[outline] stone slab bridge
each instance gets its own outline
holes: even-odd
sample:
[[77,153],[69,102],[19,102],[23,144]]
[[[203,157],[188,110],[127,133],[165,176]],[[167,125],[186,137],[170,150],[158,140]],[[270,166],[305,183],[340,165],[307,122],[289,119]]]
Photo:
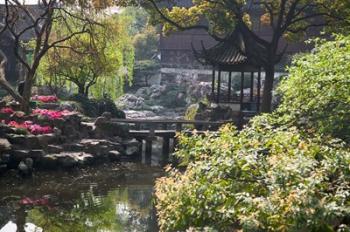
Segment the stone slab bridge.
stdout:
[[[145,154],[146,162],[150,163],[152,156],[152,146],[153,142],[158,138],[162,138],[162,152],[164,160],[168,160],[170,152],[173,152],[177,142],[176,139],[176,134],[181,132],[184,133],[193,134],[196,128],[196,134],[203,134],[208,131],[215,131],[221,126],[228,123],[234,123],[231,121],[221,121],[215,122],[195,120],[158,120],[136,119],[112,119],[111,122],[122,123],[126,123],[130,125],[130,136],[135,138],[143,144],[145,143]],[[142,154],[143,150],[142,147],[140,153]],[[170,145],[172,140],[172,146]]]

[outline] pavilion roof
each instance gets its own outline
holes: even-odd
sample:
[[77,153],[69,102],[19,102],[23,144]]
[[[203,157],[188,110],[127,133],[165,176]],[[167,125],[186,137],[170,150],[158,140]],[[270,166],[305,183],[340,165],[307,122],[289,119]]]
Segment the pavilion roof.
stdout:
[[244,42],[242,37],[238,30],[235,30],[232,34],[225,39],[214,46],[210,48],[206,49],[202,42],[202,50],[198,51],[192,46],[193,51],[195,56],[199,62],[205,65],[211,65],[220,70],[225,71],[241,71],[254,70],[258,67],[252,63],[244,54],[245,48]]

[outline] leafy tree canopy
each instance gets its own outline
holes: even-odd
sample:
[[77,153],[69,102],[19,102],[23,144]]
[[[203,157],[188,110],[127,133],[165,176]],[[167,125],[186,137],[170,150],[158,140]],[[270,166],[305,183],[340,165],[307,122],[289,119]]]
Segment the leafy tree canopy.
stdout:
[[280,85],[280,90],[283,95],[282,103],[277,112],[256,117],[240,132],[231,126],[225,126],[216,134],[199,135],[191,137],[180,135],[180,147],[176,155],[186,167],[183,172],[171,168],[167,170],[168,176],[158,180],[156,186],[157,206],[161,231],[229,231],[233,230],[252,231],[323,231],[331,232],[350,231],[349,213],[350,209],[350,170],[349,128],[350,112],[349,57],[350,37],[338,36],[335,41],[327,42],[317,41],[315,52],[297,57],[289,69],[291,75]]
[[[219,41],[226,40],[236,28],[240,30],[245,44],[245,55],[252,61],[258,65],[263,67],[266,73],[262,106],[262,112],[270,112],[271,106],[273,83],[275,69],[275,65],[280,62],[287,48],[280,49],[281,39],[284,37],[291,39],[303,39],[305,34],[309,28],[331,26],[331,28],[344,28],[344,25],[349,25],[350,1],[342,0],[265,0],[257,1],[235,0],[231,1],[221,0],[216,1],[206,0],[192,0],[192,5],[184,7],[178,6],[176,1],[169,1],[164,2],[155,0],[145,0],[147,6],[155,12],[154,17],[154,22],[162,23],[165,32],[177,30],[202,29],[208,31],[211,36]],[[257,33],[256,29],[261,27],[261,25],[271,32],[269,38]]]
[[[99,24],[94,24],[90,29],[91,32],[77,36],[58,47],[49,51],[41,63],[40,68],[40,74],[44,84],[50,85],[59,83],[66,86],[68,82],[73,82],[78,88],[79,93],[87,96],[91,87],[92,93],[95,97],[102,97],[107,94],[114,98],[122,94],[125,80],[130,81],[132,77],[134,53],[128,30],[129,20],[125,17],[118,15],[99,18]],[[58,22],[54,28],[56,36],[60,37],[69,32],[61,28]],[[75,21],[70,22],[71,28],[76,26]]]
[[281,105],[278,110],[278,115],[282,115],[281,119],[294,125],[308,129],[312,132],[328,135],[350,141],[350,80],[349,82],[350,71],[350,37],[337,36],[335,41],[325,42],[321,40],[315,40],[316,47],[312,53],[303,55],[294,60],[293,64],[288,69],[289,73],[288,77],[281,84],[279,88],[279,93],[283,96]]

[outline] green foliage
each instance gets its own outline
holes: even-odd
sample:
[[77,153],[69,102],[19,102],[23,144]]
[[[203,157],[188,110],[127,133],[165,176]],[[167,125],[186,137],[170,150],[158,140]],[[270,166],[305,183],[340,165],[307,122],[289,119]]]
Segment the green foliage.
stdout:
[[199,107],[199,105],[197,104],[193,104],[191,105],[186,109],[185,116],[184,115],[185,120],[195,120],[195,117],[198,111]]
[[[252,10],[252,2],[245,0],[234,0],[230,1],[222,0],[215,1],[209,0],[193,0],[191,6],[178,6],[178,3],[170,2],[164,6],[154,11],[155,3],[162,1],[160,0],[148,0],[144,2],[153,12],[152,23],[160,23],[164,24],[163,31],[167,33],[178,30],[191,29],[202,24],[204,18],[207,22],[208,27],[199,27],[206,30],[211,34],[218,36],[226,35],[231,33],[237,24],[243,22],[249,28],[254,28],[264,26],[271,27],[274,31],[279,30],[279,37],[284,37],[290,39],[302,39],[305,34],[306,30],[314,25],[317,16],[322,15],[328,23],[318,25],[323,26],[327,26],[330,31],[337,31],[341,30],[347,33],[350,23],[349,1],[339,0],[287,0],[283,1],[279,0],[264,0],[255,2],[253,6],[261,9],[258,14],[256,10]],[[165,17],[171,20],[164,20]],[[160,16],[160,12],[164,17]],[[279,23],[281,27],[278,27]]]
[[289,69],[289,76],[281,84],[279,88],[280,95],[283,95],[282,103],[278,110],[279,114],[284,116],[281,119],[289,123],[306,128],[313,132],[324,134],[343,139],[350,143],[350,83],[349,79],[350,73],[350,37],[344,37],[338,36],[335,41],[324,42],[316,41],[316,45],[315,52],[297,57]]
[[[123,92],[125,82],[130,82],[133,75],[134,51],[130,36],[128,31],[129,21],[128,17],[118,15],[116,16],[102,17],[95,16],[96,20],[100,23],[91,25],[90,32],[76,36],[65,42],[57,48],[51,50],[43,59],[39,68],[40,84],[58,87],[68,86],[70,82],[75,84],[80,94],[89,95],[89,93],[98,98],[102,98],[107,94],[114,99],[120,96]],[[68,33],[70,33],[60,27],[59,23],[56,23],[53,28],[58,39]],[[73,19],[70,23],[73,28],[77,25]]]
[[131,30],[133,31],[134,38],[133,39],[133,43],[135,51],[134,77],[135,82],[146,79],[150,76],[157,74],[160,68],[160,63],[157,58],[158,53],[159,37],[159,33],[156,28],[152,26],[148,23],[149,19],[149,16],[146,10],[141,8],[132,8],[132,13],[129,7],[123,12],[130,14],[133,18],[134,25]]
[[147,60],[139,60],[135,61],[134,70],[135,74],[137,73],[141,74],[146,72],[147,73],[152,73],[160,68],[160,66],[159,62],[149,59],[145,59]]
[[140,33],[144,30],[145,30],[148,24],[149,19],[149,15],[147,11],[141,7],[133,6],[135,7],[130,6],[125,8],[124,8],[121,13],[122,17],[126,17],[129,19],[130,23],[128,30],[129,30],[130,35],[134,36]]
[[148,26],[142,31],[134,37],[135,57],[138,60],[147,60],[151,59],[157,54],[158,50],[159,39],[159,35],[154,27],[150,26]]
[[209,227],[221,231],[228,231],[234,228],[249,231],[335,231],[338,226],[343,223],[350,213],[350,172],[349,168],[350,158],[350,152],[338,140],[324,141],[319,138],[304,137],[296,128],[275,127],[272,119],[267,116],[262,116],[254,119],[251,126],[239,132],[232,126],[224,126],[217,135],[209,134],[204,137],[199,135],[192,137],[181,136],[181,144],[177,156],[189,162],[184,174],[174,169],[168,171],[168,177],[158,179],[156,186],[157,206],[160,226],[162,231],[184,231],[191,227]]
[[185,168],[183,172],[170,168],[167,171],[168,176],[158,180],[156,186],[157,207],[161,231],[201,231],[206,230],[229,231],[240,230],[252,232],[257,231],[321,231],[350,231],[350,152],[349,143],[350,83],[348,79],[350,67],[350,41],[348,37],[337,37],[337,41],[327,42],[317,41],[315,52],[297,57],[289,69],[290,73],[288,79],[284,80],[279,88],[284,100],[275,113],[255,117],[246,128],[239,132],[231,125],[224,126],[218,133],[211,133],[189,137],[180,134],[179,150],[175,153]]

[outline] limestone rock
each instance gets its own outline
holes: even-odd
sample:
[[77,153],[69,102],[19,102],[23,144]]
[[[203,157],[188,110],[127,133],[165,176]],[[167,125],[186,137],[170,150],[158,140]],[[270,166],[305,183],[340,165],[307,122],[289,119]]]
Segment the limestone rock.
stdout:
[[40,160],[39,165],[40,163],[40,168],[48,169],[57,168],[58,158],[56,156],[52,155],[47,155],[43,156]]
[[0,124],[0,136],[3,137],[8,134],[11,133],[15,132],[14,131],[12,128],[5,124],[1,123]]
[[12,159],[16,161],[20,161],[26,159],[26,158],[30,158],[30,151],[28,150],[13,150],[12,152],[11,150]]
[[70,168],[79,165],[85,165],[91,163],[93,159],[93,156],[90,154],[82,152],[78,152],[72,153],[62,152],[64,153],[56,154],[56,156],[58,160],[58,164],[65,168]]
[[54,134],[41,134],[43,135],[38,135],[36,136],[41,148],[45,148],[46,147],[50,144],[54,143],[58,140],[56,135]]
[[4,138],[0,138],[0,153],[5,152],[3,151],[7,151],[11,149],[11,145],[8,140]]
[[144,109],[145,103],[145,99],[142,97],[131,94],[125,94],[125,95],[119,98],[116,103],[118,107],[118,108],[125,109],[141,110]]
[[135,139],[129,139],[131,140],[127,140],[123,141],[123,145],[125,146],[125,154],[128,156],[133,156],[139,154],[141,143]]
[[38,149],[33,149],[35,150],[31,150],[29,153],[30,158],[34,159],[35,160],[40,160],[44,155],[45,157],[45,153],[44,150]]
[[11,144],[18,145],[22,148],[31,149],[38,149],[42,148],[42,145],[39,140],[38,136],[32,135],[22,135],[10,134],[7,136],[8,140]]
[[21,175],[26,176],[31,175],[33,168],[33,160],[30,158],[26,158],[25,160],[20,162],[18,166],[18,170]]
[[93,132],[94,132],[94,136],[97,138],[102,138],[119,136],[124,138],[129,136],[129,124],[125,123],[121,123],[109,121],[105,121],[107,122],[99,122],[96,126]]
[[66,144],[62,144],[64,145],[62,146],[64,151],[68,151],[75,152],[83,151],[84,150],[84,146],[82,144],[74,143],[70,143]]
[[62,153],[54,154],[50,154],[43,157],[42,156],[41,163],[41,167],[46,168],[52,168],[56,167],[71,168],[77,166],[90,164],[93,160],[94,158],[91,154],[83,152],[60,152]]
[[108,157],[110,161],[120,161],[121,157],[122,156],[120,152],[115,150],[110,151],[108,153]]
[[48,145],[47,148],[47,152],[50,153],[59,153],[63,151],[63,147],[59,145]]
[[119,143],[108,140],[102,139],[84,139],[80,141],[79,144],[80,145],[84,147],[84,151],[96,155],[96,156],[107,155],[109,151],[114,150],[118,151],[122,150],[122,146]]

